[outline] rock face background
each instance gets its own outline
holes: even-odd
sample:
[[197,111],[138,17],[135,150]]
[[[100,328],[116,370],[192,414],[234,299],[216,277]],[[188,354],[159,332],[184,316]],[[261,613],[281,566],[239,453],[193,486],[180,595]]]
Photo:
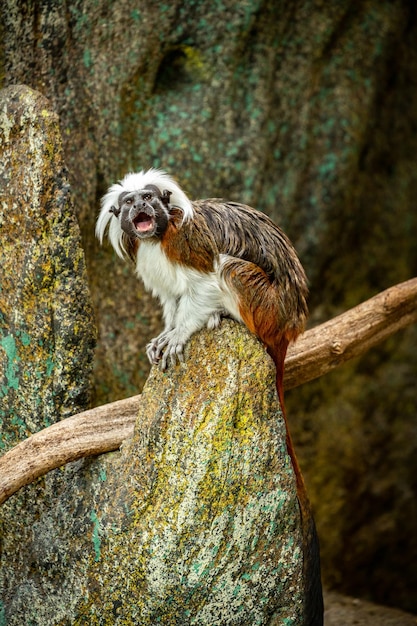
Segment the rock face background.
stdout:
[[[192,197],[223,196],[244,201],[270,214],[290,234],[310,278],[311,324],[315,324],[417,273],[416,220],[417,175],[414,161],[417,150],[417,17],[414,1],[343,1],[339,3],[235,1],[155,4],[131,0],[107,1],[79,0],[63,6],[60,1],[24,3],[6,0],[1,3],[0,74],[2,87],[24,83],[46,95],[57,114],[78,217],[99,334],[94,380],[94,400],[97,404],[138,392],[148,372],[143,347],[161,323],[156,306],[133,276],[131,268],[115,259],[109,248],[99,249],[92,233],[101,194],[127,170],[159,165],[177,177]],[[417,585],[416,428],[417,332],[412,328],[351,365],[289,394],[287,407],[298,452],[316,514],[322,548],[324,579],[330,586],[416,611],[415,589]]]

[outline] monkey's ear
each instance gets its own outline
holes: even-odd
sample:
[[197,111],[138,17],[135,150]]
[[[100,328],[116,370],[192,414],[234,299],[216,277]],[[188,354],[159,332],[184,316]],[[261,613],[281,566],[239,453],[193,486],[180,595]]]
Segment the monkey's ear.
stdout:
[[113,213],[116,217],[118,217],[121,211],[121,208],[119,207],[111,206],[111,209],[110,207],[109,212]]
[[113,213],[116,217],[119,217],[121,210],[121,205],[122,207],[124,197],[130,193],[125,191],[120,194],[119,193],[118,200],[118,207],[117,207],[113,205],[109,210],[109,212]]
[[161,196],[161,200],[166,207],[170,206],[169,205],[170,196],[173,195],[171,194],[173,193],[168,190],[164,190]]

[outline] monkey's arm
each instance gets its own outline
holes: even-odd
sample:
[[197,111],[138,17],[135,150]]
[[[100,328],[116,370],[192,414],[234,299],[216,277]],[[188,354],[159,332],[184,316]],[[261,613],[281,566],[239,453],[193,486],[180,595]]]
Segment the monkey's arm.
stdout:
[[160,297],[160,301],[163,309],[164,329],[158,337],[152,339],[146,346],[146,353],[151,364],[155,364],[159,361],[161,348],[159,348],[167,334],[174,328],[175,322],[175,318],[177,307],[177,303],[175,297],[164,296],[166,297]]
[[166,323],[164,331],[149,343],[147,349],[148,357],[153,364],[160,362],[164,370],[169,362],[174,363],[178,360],[183,361],[183,350],[190,337],[197,331],[207,325],[212,328],[219,324],[220,318],[219,312],[221,308],[221,292],[214,274],[199,273],[194,270],[190,270],[188,282],[184,291],[175,303],[175,311],[169,310],[169,317],[173,313],[171,327]]

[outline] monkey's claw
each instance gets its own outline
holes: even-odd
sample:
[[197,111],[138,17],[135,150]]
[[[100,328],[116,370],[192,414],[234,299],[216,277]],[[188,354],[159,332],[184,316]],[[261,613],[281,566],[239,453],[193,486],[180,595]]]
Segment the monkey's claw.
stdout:
[[182,362],[184,361],[183,350],[186,342],[178,336],[174,329],[169,331],[165,331],[155,338],[151,340],[146,347],[146,351],[149,361],[154,365],[160,363],[161,369],[166,370],[169,361],[174,366],[178,361]]
[[156,365],[158,363],[159,359],[157,355],[157,342],[156,344],[157,339],[153,339],[148,343],[146,347],[146,352],[148,359],[152,365]]

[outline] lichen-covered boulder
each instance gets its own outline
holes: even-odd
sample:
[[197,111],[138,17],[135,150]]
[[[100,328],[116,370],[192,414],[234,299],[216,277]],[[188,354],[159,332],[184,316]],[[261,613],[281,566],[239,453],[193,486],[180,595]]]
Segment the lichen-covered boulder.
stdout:
[[287,447],[285,422],[276,396],[274,367],[258,341],[242,327],[232,322],[225,322],[215,333],[204,331],[192,340],[185,364],[170,368],[168,374],[154,368],[144,388],[134,437],[122,450],[123,461],[97,511],[98,540],[88,566],[88,589],[74,615],[76,624],[98,624],[185,625],[190,624],[282,625],[320,624],[320,580],[316,580],[314,603],[307,596],[312,581],[304,578],[320,573],[303,570],[312,546],[305,544],[295,473]]
[[[63,156],[57,115],[51,111],[49,102],[40,94],[22,85],[0,90],[0,427],[0,454],[32,433],[87,407],[89,392],[95,332],[80,235],[71,200]],[[55,471],[35,484],[25,488],[0,509],[1,536],[0,588],[2,592],[0,615],[13,616],[7,604],[15,592],[23,603],[31,601],[35,587],[45,590],[47,583],[42,566],[42,549],[50,551],[49,530],[49,507],[53,505],[55,496],[72,478],[65,472]],[[21,616],[19,624],[28,624],[25,618]],[[59,552],[54,551],[53,560],[59,559]]]
[[95,334],[79,228],[74,214],[63,157],[58,118],[45,98],[27,87],[17,86],[0,91],[0,342],[0,418],[2,422],[1,450],[14,444],[36,431],[87,407]]

